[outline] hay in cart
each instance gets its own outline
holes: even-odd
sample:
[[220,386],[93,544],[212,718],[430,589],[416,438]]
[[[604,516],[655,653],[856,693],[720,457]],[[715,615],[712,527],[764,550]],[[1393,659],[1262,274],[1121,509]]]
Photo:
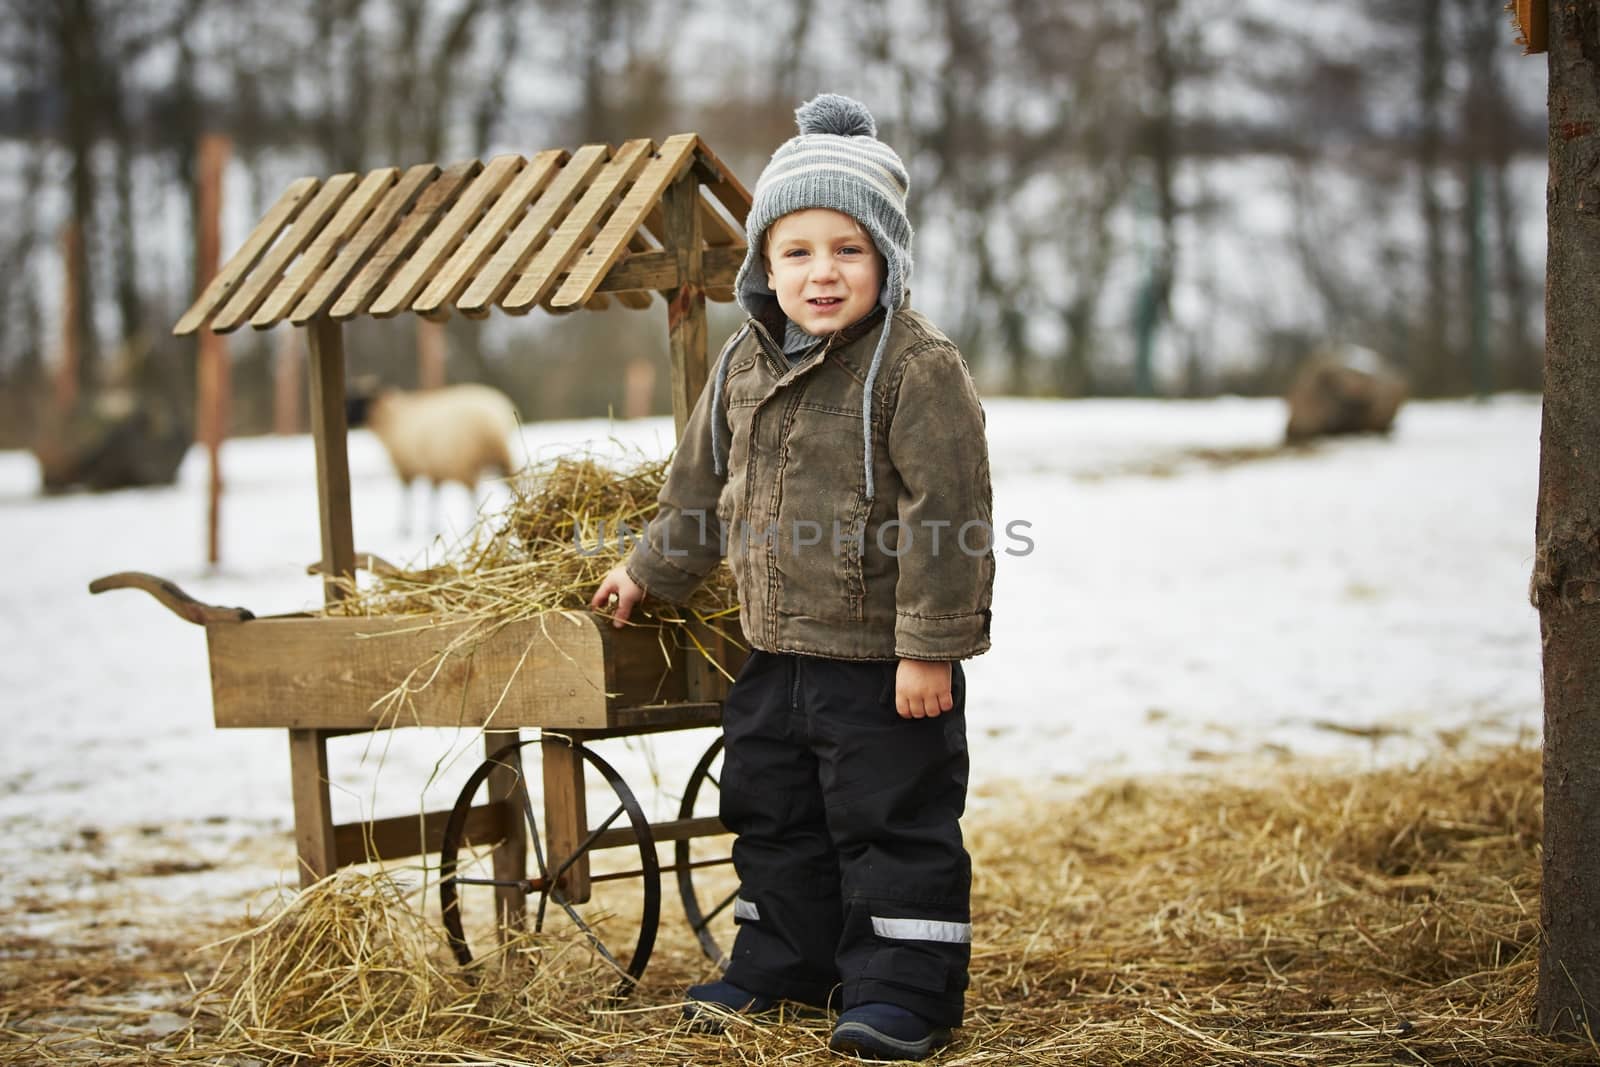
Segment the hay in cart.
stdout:
[[[692,886],[692,871],[714,862],[689,853],[691,844],[722,831],[714,814],[715,742],[686,787],[678,819],[651,824],[621,778],[584,744],[589,740],[719,724],[721,699],[744,654],[727,622],[731,601],[619,630],[578,603],[496,613],[454,610],[435,582],[421,614],[364,611],[356,564],[385,569],[352,545],[345,411],[344,323],[411,312],[437,320],[450,316],[650,306],[658,292],[666,304],[675,426],[680,433],[707,376],[706,300],[732,300],[750,194],[695,133],[576,149],[297,180],[286,189],[175,327],[177,335],[285,325],[307,330],[325,610],[257,619],[248,609],[204,605],[155,575],[125,574],[99,579],[91,589],[141,587],[206,631],[216,726],[287,728],[301,881],[308,886],[349,864],[439,854],[442,904],[453,950],[463,963],[486,952],[463,918],[467,892],[490,897],[480,912],[490,929],[513,930],[528,916],[569,915],[628,987],[650,956],[661,874],[677,873],[685,906],[708,953],[719,954],[706,917],[722,910]],[[336,734],[404,726],[468,727],[482,730],[489,759],[470,776],[454,808],[413,817],[333,824],[325,742]],[[579,912],[592,896],[591,855],[611,848],[634,854],[646,910],[637,937],[600,938]],[[591,826],[588,782],[613,795],[617,807]],[[521,757],[536,749],[542,811],[531,798]],[[513,522],[515,536],[549,539],[526,513]],[[675,850],[665,865],[656,854],[663,841]],[[541,730],[539,741],[522,740],[523,727]],[[407,577],[389,572],[390,592]],[[487,873],[462,874],[469,860]]]

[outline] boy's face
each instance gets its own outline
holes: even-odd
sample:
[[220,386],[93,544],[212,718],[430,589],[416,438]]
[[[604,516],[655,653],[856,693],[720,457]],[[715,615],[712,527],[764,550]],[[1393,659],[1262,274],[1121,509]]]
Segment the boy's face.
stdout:
[[849,326],[867,314],[878,301],[884,274],[883,260],[864,228],[853,217],[828,208],[811,208],[787,214],[774,222],[767,230],[765,256],[768,286],[775,292],[781,308],[791,321],[811,335],[825,335]]

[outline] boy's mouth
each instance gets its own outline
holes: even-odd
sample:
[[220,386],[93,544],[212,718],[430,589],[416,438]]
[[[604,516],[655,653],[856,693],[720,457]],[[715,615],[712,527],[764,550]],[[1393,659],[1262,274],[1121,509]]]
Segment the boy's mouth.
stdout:
[[807,302],[813,306],[823,308],[831,307],[843,302],[843,298],[837,297],[819,297],[817,298],[810,298]]

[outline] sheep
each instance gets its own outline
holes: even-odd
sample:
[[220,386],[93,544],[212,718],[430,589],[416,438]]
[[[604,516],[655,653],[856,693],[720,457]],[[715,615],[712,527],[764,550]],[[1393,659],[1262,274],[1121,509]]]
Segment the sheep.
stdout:
[[413,481],[419,477],[431,483],[430,520],[436,526],[438,494],[441,483],[454,481],[475,493],[480,476],[488,470],[505,477],[513,470],[510,442],[520,425],[513,403],[503,393],[483,384],[464,384],[411,393],[389,388],[368,395],[352,394],[346,408],[350,426],[368,425],[385,447],[404,489],[399,527],[402,534],[408,532]]

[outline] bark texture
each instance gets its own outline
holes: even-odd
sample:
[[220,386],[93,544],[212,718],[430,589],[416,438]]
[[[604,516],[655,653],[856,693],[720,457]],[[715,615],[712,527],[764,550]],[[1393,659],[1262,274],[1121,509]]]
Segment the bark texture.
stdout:
[[1531,594],[1540,616],[1545,698],[1544,741],[1545,815],[1538,1025],[1549,1033],[1580,1033],[1600,1022],[1585,1005],[1600,1013],[1600,303],[1595,300],[1595,280],[1600,277],[1600,0],[1552,0],[1549,9],[1549,132],[1547,330],[1536,557]]

